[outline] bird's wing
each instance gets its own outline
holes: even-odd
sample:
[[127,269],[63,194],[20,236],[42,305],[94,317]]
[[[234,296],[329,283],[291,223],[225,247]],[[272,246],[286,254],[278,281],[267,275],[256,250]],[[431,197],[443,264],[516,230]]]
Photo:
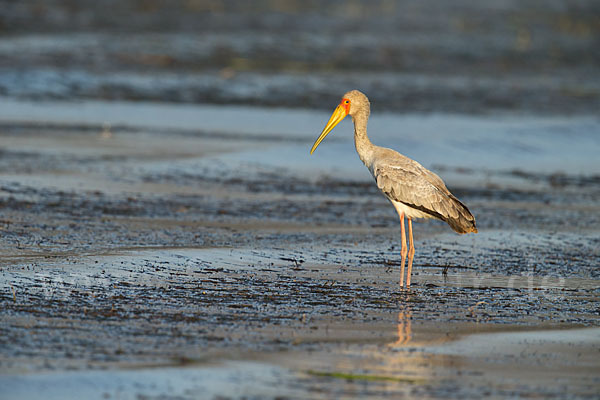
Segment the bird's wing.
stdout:
[[376,160],[370,168],[380,190],[390,199],[421,211],[446,222],[459,233],[476,232],[475,219],[466,206],[457,199],[447,188],[439,176],[423,167],[421,164],[390,149],[380,148]]
[[[420,169],[410,165],[400,165],[381,164],[373,166],[373,174],[379,188],[388,198],[424,212],[442,220],[449,218],[459,218],[459,211],[453,206],[453,200],[442,181],[443,185],[436,184],[436,180]],[[442,180],[435,175],[438,181]]]

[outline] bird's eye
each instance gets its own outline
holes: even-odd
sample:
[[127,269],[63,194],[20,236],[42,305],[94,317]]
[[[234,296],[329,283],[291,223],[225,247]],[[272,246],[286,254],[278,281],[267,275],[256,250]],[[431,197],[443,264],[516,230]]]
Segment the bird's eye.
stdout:
[[344,102],[345,104],[349,104],[351,102],[349,100],[345,100]]

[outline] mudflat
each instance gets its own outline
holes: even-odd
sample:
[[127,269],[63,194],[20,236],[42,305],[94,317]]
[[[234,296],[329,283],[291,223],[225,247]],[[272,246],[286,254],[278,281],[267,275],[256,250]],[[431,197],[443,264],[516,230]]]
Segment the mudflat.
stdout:
[[399,225],[395,212],[378,190],[354,153],[350,125],[344,122],[313,157],[307,153],[328,114],[316,111],[152,103],[70,102],[27,102],[3,98],[0,110],[0,385],[5,398],[375,398],[396,393],[418,398],[543,397],[596,398],[600,390],[600,312],[600,168],[597,157],[600,123],[596,117],[472,117],[443,114],[373,115],[370,127],[372,142],[396,148],[437,172],[477,218],[480,234],[458,236],[441,222],[415,222],[416,254],[412,289],[399,289]]

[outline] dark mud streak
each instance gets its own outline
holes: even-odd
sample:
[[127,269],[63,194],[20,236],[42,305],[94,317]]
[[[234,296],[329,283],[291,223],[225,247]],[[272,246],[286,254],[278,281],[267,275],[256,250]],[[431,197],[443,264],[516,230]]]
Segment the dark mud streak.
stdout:
[[[598,290],[552,291],[543,293],[487,287],[469,287],[455,288],[417,285],[409,294],[383,288],[380,282],[358,283],[346,280],[338,282],[323,277],[322,271],[295,273],[282,264],[273,266],[277,274],[255,268],[246,272],[199,269],[192,275],[171,273],[187,263],[198,264],[201,260],[187,260],[181,265],[168,264],[158,277],[163,281],[160,287],[151,287],[138,283],[147,281],[147,275],[156,265],[147,264],[142,268],[126,263],[119,266],[108,264],[95,267],[109,271],[118,268],[131,271],[127,281],[98,278],[98,285],[69,284],[59,281],[62,264],[33,266],[47,277],[37,284],[29,281],[27,275],[10,268],[4,269],[3,276],[10,276],[16,293],[16,301],[4,292],[0,297],[3,317],[3,368],[22,358],[51,354],[46,366],[59,367],[73,360],[100,363],[181,354],[194,347],[251,346],[257,349],[272,350],[281,343],[274,344],[270,336],[255,336],[254,329],[268,330],[275,326],[301,331],[307,328],[306,314],[314,325],[322,318],[338,317],[357,323],[372,322],[371,312],[394,314],[400,307],[410,307],[414,321],[473,321],[500,324],[568,323],[585,325],[598,323],[598,317],[593,298],[598,295]],[[67,330],[71,336],[83,336],[66,348],[59,338]],[[395,273],[382,273],[376,280],[394,281]],[[467,305],[483,302],[475,311],[467,311]],[[118,348],[110,343],[113,337],[120,337]],[[247,334],[235,335],[240,329],[247,330]],[[261,263],[269,263],[271,258],[264,258]],[[552,301],[558,295],[562,301]],[[45,343],[43,347],[35,346],[41,342]]]
[[[71,251],[96,251],[140,246],[267,246],[273,239],[305,243],[320,239],[333,244],[339,241],[360,242],[371,235],[368,227],[385,230],[371,239],[381,243],[380,250],[385,253],[398,236],[396,216],[385,200],[370,183],[323,180],[312,182],[281,174],[260,174],[221,179],[214,175],[204,176],[173,172],[166,175],[139,175],[120,166],[116,159],[110,167],[123,172],[109,177],[118,181],[179,184],[182,188],[205,185],[208,189],[205,194],[107,194],[100,191],[76,191],[54,190],[48,187],[35,187],[12,181],[3,181],[0,185],[1,233],[0,246],[5,248],[4,254],[25,253],[48,254]],[[600,246],[598,239],[591,236],[583,242],[570,238],[561,232],[569,220],[569,229],[592,231],[600,224],[600,218],[592,205],[600,199],[600,191],[595,185],[588,185],[576,195],[568,188],[532,192],[504,189],[452,189],[472,207],[482,230],[543,228],[549,254],[526,265],[518,261],[523,257],[539,250],[539,235],[524,236],[517,248],[495,248],[478,258],[463,252],[480,271],[498,272],[496,262],[506,266],[499,271],[508,274],[535,268],[551,273],[558,270],[564,262],[569,264],[568,274],[583,276],[597,276],[599,270],[590,265],[588,255],[596,254]],[[211,194],[211,187],[230,193],[243,193],[329,196],[330,200],[297,200],[290,197],[279,197],[268,200],[239,196],[236,201]],[[313,227],[326,227],[331,223],[364,227],[362,233],[332,236],[318,233]],[[277,227],[270,233],[268,228],[246,230],[259,220],[275,223],[290,223],[309,228],[301,232],[281,232]],[[434,247],[424,246],[420,253],[424,262],[441,251],[450,257],[455,250]],[[418,232],[444,232],[447,228],[441,223],[418,223]],[[5,165],[5,172],[20,170],[29,160],[16,158]],[[65,168],[73,169],[80,165],[79,159],[64,159]],[[97,171],[104,171],[103,162],[87,160]],[[48,165],[51,160],[41,158],[40,164]],[[526,244],[532,239],[536,242],[531,245]]]

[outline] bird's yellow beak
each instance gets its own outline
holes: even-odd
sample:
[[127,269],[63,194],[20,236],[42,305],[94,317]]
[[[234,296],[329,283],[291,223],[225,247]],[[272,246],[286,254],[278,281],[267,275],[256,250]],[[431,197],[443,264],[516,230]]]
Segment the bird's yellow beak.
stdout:
[[331,117],[322,132],[313,145],[311,149],[310,154],[312,154],[325,137],[331,132],[332,129],[348,115],[348,109],[344,105],[340,104],[334,111]]

